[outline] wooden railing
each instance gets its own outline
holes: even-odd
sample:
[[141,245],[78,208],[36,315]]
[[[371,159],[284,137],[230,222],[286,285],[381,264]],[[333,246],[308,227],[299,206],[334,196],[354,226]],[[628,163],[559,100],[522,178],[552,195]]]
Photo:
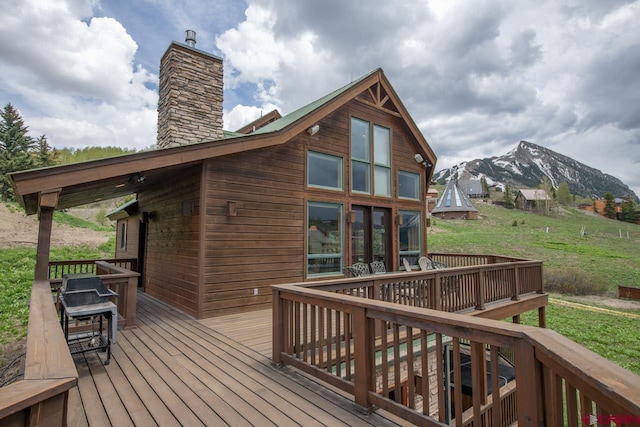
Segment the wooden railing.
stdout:
[[478,264],[468,266],[415,272],[401,272],[352,278],[300,283],[296,285],[322,290],[408,305],[450,312],[456,312],[474,309],[483,310],[488,303],[509,299],[516,301],[526,294],[536,293],[543,294],[542,261],[502,259],[500,264],[490,263],[482,265]]
[[38,281],[33,283],[30,300],[26,356],[23,380],[11,384],[0,389],[0,425],[5,426],[65,426],[68,391],[76,386],[78,375],[59,322],[52,298],[49,281]]
[[[465,267],[430,272],[406,273],[279,286],[273,286],[273,361],[276,365],[287,364],[306,372],[354,396],[356,406],[365,411],[380,407],[417,425],[509,425],[515,420],[521,425],[581,425],[586,416],[612,420],[629,419],[640,424],[640,418],[640,377],[608,361],[553,331],[423,308],[451,311],[461,307],[476,307],[498,298],[518,298],[524,289],[541,292],[541,267],[533,263],[502,258],[503,274],[490,263],[481,268]],[[515,379],[505,386],[497,373],[508,364],[501,354],[511,354]],[[438,303],[438,295],[445,295],[443,283],[463,279],[456,290],[463,294],[451,301],[445,297]],[[471,395],[465,395],[462,386],[456,387],[456,378],[463,379],[463,373],[470,378]],[[488,290],[495,283],[496,289]]]
[[67,274],[91,274],[99,276],[106,286],[118,293],[118,297],[114,300],[117,306],[120,321],[125,328],[135,327],[136,319],[136,297],[138,278],[140,274],[135,271],[137,264],[137,259],[110,259],[108,260],[86,260],[64,261],[50,261],[49,266],[49,277],[52,289],[60,286],[63,276]]
[[[66,260],[64,261],[49,261],[49,279],[62,279],[65,274],[98,274],[96,260]],[[137,259],[133,258],[128,258],[126,259],[105,259],[101,261],[132,271],[137,271]]]

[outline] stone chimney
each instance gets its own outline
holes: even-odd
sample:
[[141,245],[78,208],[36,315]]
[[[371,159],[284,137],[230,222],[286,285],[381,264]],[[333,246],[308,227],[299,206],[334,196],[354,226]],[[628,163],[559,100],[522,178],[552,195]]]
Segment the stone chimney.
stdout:
[[222,59],[195,48],[195,31],[187,30],[186,44],[172,42],[161,59],[159,80],[158,123],[157,144],[159,148],[164,148],[190,144],[219,139],[223,137],[222,127],[223,123],[222,113],[223,97],[223,72]]

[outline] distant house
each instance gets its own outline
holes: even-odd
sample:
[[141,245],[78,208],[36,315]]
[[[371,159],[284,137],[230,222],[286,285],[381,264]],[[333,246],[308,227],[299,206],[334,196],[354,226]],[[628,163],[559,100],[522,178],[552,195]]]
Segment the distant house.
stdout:
[[456,184],[456,180],[451,179],[448,183],[436,205],[432,212],[432,216],[436,218],[447,219],[477,219],[478,212],[466,194],[460,190]]
[[[603,216],[605,216],[606,199],[596,199],[590,204],[579,205],[579,209],[594,212],[594,206],[596,210],[597,208],[597,213]],[[622,211],[622,203],[626,201],[625,199],[615,197],[614,202],[616,215]]]
[[479,180],[458,180],[457,183],[458,188],[463,192],[470,198],[481,198],[486,196],[485,192],[482,186],[482,182]]
[[544,212],[548,207],[551,199],[544,189],[524,189],[518,191],[515,200],[515,205],[517,209],[530,212]]

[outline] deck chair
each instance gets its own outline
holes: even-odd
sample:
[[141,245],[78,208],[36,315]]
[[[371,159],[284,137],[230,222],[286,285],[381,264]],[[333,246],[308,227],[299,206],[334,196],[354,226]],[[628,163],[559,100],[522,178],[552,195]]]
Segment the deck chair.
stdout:
[[423,256],[419,258],[418,263],[422,271],[425,271],[437,269],[443,269],[447,267],[446,264],[441,263],[436,261],[433,261],[430,257],[426,256]]
[[363,262],[359,262],[352,265],[352,267],[358,272],[358,276],[367,276],[371,274],[368,264],[362,263]]
[[374,274],[379,274],[386,273],[386,267],[383,261],[374,261],[370,263],[371,271]]
[[403,258],[403,263],[406,270],[407,271],[409,272],[412,271],[411,266],[409,262],[406,258]]
[[350,266],[346,267],[344,267],[342,271],[344,276],[347,277],[357,277],[359,276],[358,272],[354,267]]

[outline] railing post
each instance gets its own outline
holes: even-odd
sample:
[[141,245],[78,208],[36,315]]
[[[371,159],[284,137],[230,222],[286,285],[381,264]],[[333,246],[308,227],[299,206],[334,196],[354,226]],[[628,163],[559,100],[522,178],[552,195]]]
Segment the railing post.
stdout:
[[135,327],[136,323],[137,297],[137,292],[138,276],[129,277],[126,285],[126,300],[124,309],[125,321],[125,328],[130,328]]
[[542,373],[540,364],[535,357],[534,347],[524,339],[520,338],[515,341],[514,346],[517,408],[518,418],[518,425],[530,427],[544,425]]
[[434,285],[432,291],[432,296],[429,308],[440,311],[442,308],[442,303],[441,280],[440,276],[437,272],[434,277]]
[[485,308],[486,292],[488,284],[486,282],[485,270],[481,270],[478,275],[478,280],[476,286],[476,303],[477,303],[475,308],[478,310],[484,310]]
[[366,309],[363,307],[354,307],[352,314],[354,349],[354,387],[355,409],[364,413],[370,413],[375,409],[369,400],[369,391],[372,390],[372,367],[371,360],[373,356],[373,349],[371,335],[371,323],[366,315]]
[[511,300],[516,301],[520,300],[520,291],[519,272],[519,268],[518,266],[514,266],[514,270],[513,295]]
[[272,362],[275,366],[280,367],[282,366],[281,357],[281,353],[283,350],[283,338],[285,321],[282,309],[282,302],[280,299],[280,290],[276,288],[273,288],[272,299]]

